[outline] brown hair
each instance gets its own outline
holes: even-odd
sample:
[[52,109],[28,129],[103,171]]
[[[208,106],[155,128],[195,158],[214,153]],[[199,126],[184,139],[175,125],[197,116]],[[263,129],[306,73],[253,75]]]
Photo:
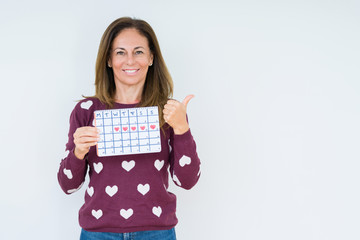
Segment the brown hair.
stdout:
[[162,110],[168,99],[172,97],[173,91],[173,82],[161,53],[159,44],[155,33],[149,24],[143,20],[126,17],[122,17],[114,21],[108,26],[103,35],[100,43],[96,61],[95,80],[95,86],[96,92],[94,97],[98,98],[102,103],[106,104],[108,108],[113,108],[115,102],[114,97],[116,92],[116,88],[112,69],[108,65],[108,60],[110,56],[110,52],[113,41],[122,30],[131,28],[137,30],[142,35],[147,38],[150,50],[153,55],[153,65],[148,70],[141,98],[138,107],[159,106],[160,126],[164,125]]

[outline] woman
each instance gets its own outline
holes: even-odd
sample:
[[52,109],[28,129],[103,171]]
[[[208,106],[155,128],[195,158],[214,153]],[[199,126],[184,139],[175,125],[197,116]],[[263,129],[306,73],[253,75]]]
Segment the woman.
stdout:
[[[100,43],[96,64],[96,77],[95,81],[96,93],[94,97],[89,97],[79,102],[71,113],[70,120],[69,140],[66,146],[66,157],[62,160],[58,174],[59,183],[65,193],[70,194],[78,190],[83,185],[88,167],[90,182],[85,194],[85,202],[79,212],[79,223],[82,228],[81,239],[169,239],[176,239],[174,228],[178,221],[175,214],[176,206],[176,196],[168,191],[168,169],[172,179],[176,185],[186,189],[192,188],[198,180],[200,175],[200,161],[196,152],[196,145],[191,134],[187,120],[186,107],[193,95],[188,95],[182,103],[171,99],[173,86],[171,77],[163,60],[156,36],[149,24],[142,20],[127,18],[120,18],[111,23],[104,33]],[[98,157],[95,146],[99,140],[99,131],[94,125],[94,110],[121,109],[149,106],[158,106],[161,141],[161,152],[142,154]]]

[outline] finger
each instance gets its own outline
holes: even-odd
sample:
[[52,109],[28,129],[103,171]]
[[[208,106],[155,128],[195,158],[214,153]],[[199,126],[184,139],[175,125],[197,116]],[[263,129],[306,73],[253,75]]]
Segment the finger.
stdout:
[[164,107],[164,109],[173,110],[177,109],[176,108],[176,105],[174,104],[166,104]]
[[83,127],[79,128],[75,131],[74,136],[75,137],[83,137],[85,136],[94,137],[98,136],[99,132],[99,130],[95,127]]
[[93,141],[89,142],[84,142],[76,144],[76,147],[81,148],[88,148],[88,147],[96,145],[98,142],[96,141]]
[[85,144],[89,147],[97,145],[97,142],[92,142],[90,143]]
[[81,152],[85,153],[85,154],[89,151],[90,147],[94,146],[97,144],[95,143],[89,143],[85,144],[81,144],[76,146],[77,149]]
[[173,109],[164,109],[163,111],[164,115],[168,115],[172,113],[173,111]]
[[95,133],[98,132],[98,128],[96,127],[88,126],[84,126],[86,127],[81,127],[76,130],[78,130],[82,132],[91,132]]
[[165,122],[168,122],[170,118],[168,114],[164,114],[163,119],[164,117]]
[[167,104],[170,105],[176,105],[180,103],[176,100],[172,99],[171,99],[167,101]]
[[91,142],[87,143],[83,143],[79,144],[80,143],[76,144],[75,143],[75,147],[82,151],[84,151],[88,149],[92,146],[98,145],[97,144],[97,142]]
[[95,138],[93,137],[80,137],[82,138],[78,138],[77,140],[80,144],[85,143],[91,143],[95,142],[95,143],[99,141],[100,139],[96,137]]
[[100,135],[98,134],[85,134],[87,133],[81,134],[81,133],[79,134],[74,134],[74,140],[77,139],[75,140],[82,141],[89,141],[87,140],[83,140],[86,139],[94,139],[95,142],[95,140],[100,138]]
[[195,97],[195,96],[191,94],[192,95],[187,95],[183,101],[182,102],[185,106],[186,108],[187,106],[187,105],[191,99]]
[[100,137],[78,137],[74,138],[74,141],[75,145],[78,145],[90,143],[98,143],[96,142],[100,141]]

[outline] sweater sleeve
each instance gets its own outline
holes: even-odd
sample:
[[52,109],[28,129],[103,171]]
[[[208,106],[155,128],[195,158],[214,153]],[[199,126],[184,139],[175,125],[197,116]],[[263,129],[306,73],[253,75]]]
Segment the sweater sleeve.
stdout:
[[66,145],[65,152],[65,157],[61,161],[59,170],[57,175],[58,177],[58,181],[62,189],[66,194],[70,194],[79,190],[84,182],[87,170],[86,156],[84,160],[79,159],[75,156],[74,151],[75,147],[73,135],[77,128],[85,125],[85,121],[82,112],[81,108],[77,105],[72,112],[70,118],[70,124],[68,136],[68,141]]
[[185,189],[191,189],[197,182],[200,176],[200,160],[197,154],[196,149],[196,144],[191,133],[190,129],[182,135],[176,135],[172,130],[171,132],[169,145],[171,150],[170,155],[170,171],[172,178],[176,185],[181,187]]

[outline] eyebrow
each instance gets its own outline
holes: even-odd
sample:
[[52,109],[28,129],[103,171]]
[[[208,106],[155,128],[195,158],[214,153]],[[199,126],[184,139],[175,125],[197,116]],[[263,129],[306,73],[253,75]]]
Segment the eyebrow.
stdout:
[[[120,47],[118,47],[113,50],[114,52],[116,49],[125,50],[127,49]],[[146,49],[145,48],[141,46],[138,46],[133,49],[136,50],[140,48]]]

